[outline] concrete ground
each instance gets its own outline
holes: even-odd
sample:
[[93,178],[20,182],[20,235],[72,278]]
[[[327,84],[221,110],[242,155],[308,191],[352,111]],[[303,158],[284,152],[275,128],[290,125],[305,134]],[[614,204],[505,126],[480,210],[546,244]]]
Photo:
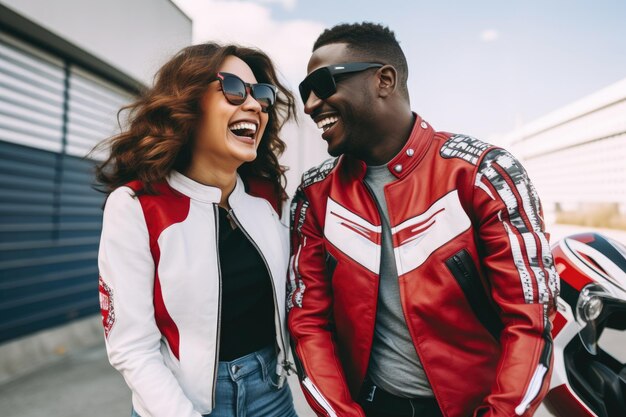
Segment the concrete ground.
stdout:
[[[5,417],[85,417],[130,417],[131,405],[130,392],[120,374],[111,367],[107,360],[104,344],[70,354],[53,364],[0,386],[0,416]],[[309,408],[302,394],[296,377],[292,376],[289,379],[299,417],[316,417]]]

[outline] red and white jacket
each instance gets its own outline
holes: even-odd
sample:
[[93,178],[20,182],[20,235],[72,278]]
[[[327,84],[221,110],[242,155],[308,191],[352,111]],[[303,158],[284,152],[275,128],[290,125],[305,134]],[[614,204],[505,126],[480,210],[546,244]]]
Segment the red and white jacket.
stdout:
[[[138,181],[112,191],[106,202],[99,253],[100,298],[108,357],[112,365],[120,371],[132,391],[133,408],[143,417],[197,417],[210,413],[214,406],[219,343],[221,288],[218,247],[218,208],[221,192],[218,188],[202,185],[174,171],[165,182],[155,186],[159,195],[133,194],[142,188]],[[279,349],[276,373],[282,377],[288,344],[286,328],[285,306],[288,253],[288,229],[267,199],[252,196],[245,191],[243,181],[238,178],[236,187],[228,199],[235,221],[257,248],[267,265],[274,291],[276,340]],[[261,195],[267,187],[257,187]],[[253,182],[246,182],[253,192]]]
[[[387,164],[396,181],[384,186],[404,314],[411,337],[441,410],[446,417],[532,415],[548,389],[552,362],[550,324],[559,282],[543,226],[539,199],[524,169],[508,152],[466,136],[437,132],[417,115],[414,128],[403,150]],[[362,162],[343,155],[305,173],[292,203],[292,255],[290,261],[289,325],[296,363],[307,400],[320,416],[365,416],[356,401],[367,371],[375,325],[381,252],[381,221],[375,200],[363,181],[367,166]]]

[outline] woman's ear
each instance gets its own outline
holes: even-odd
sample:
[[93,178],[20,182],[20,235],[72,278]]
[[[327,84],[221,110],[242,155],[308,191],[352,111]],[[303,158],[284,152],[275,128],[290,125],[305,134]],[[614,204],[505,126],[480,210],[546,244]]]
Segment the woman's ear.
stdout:
[[379,97],[388,97],[396,90],[397,86],[397,71],[393,66],[389,65],[385,65],[378,69],[377,73],[378,93]]

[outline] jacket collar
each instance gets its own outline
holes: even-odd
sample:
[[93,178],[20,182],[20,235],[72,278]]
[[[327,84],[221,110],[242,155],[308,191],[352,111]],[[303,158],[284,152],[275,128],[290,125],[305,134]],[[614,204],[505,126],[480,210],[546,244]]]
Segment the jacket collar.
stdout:
[[[221,191],[219,188],[202,184],[195,181],[176,171],[172,171],[167,178],[168,184],[175,190],[186,196],[204,203],[219,203],[221,196]],[[239,184],[236,185],[235,189],[238,189]]]
[[248,196],[243,181],[239,175],[237,175],[237,181],[234,189],[228,197],[228,202],[231,208],[238,207],[241,203],[242,199]]
[[[413,113],[415,120],[412,130],[404,146],[399,153],[386,164],[389,170],[396,178],[401,179],[408,175],[418,164],[422,159],[427,151],[434,137],[434,129],[416,113]],[[356,178],[363,179],[366,173],[367,165],[362,161],[345,155],[341,157],[342,161],[342,165],[346,163],[347,171]]]
[[412,131],[402,150],[386,164],[389,170],[397,179],[403,178],[411,172],[423,158],[430,145],[434,136],[434,129],[418,115],[414,112],[415,122]]
[[[195,181],[176,171],[172,171],[167,179],[168,184],[175,190],[186,196],[204,203],[219,203],[221,199],[221,190],[217,187],[205,185]],[[243,181],[239,175],[237,175],[235,187],[228,198],[229,205],[233,207],[237,206],[243,198],[247,195]]]

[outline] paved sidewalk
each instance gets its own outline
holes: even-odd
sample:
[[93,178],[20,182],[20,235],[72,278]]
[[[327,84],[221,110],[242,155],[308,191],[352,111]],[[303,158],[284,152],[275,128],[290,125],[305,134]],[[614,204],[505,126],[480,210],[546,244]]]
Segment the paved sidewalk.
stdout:
[[[105,347],[101,345],[90,349],[85,349],[70,355],[49,366],[0,386],[0,416],[5,417],[129,417],[131,408],[130,393],[121,375],[110,366],[106,358]],[[296,377],[292,376],[289,379],[299,417],[316,417],[309,408],[302,394]]]

